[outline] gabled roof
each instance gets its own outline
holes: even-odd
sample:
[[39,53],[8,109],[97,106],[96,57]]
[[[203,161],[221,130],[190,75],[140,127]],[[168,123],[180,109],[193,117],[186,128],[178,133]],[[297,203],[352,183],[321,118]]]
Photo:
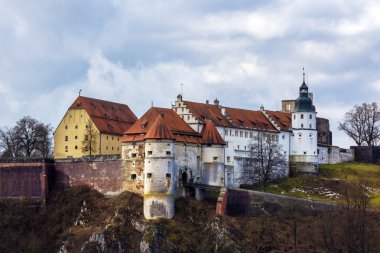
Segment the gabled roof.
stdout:
[[291,113],[287,112],[277,111],[273,111],[265,110],[265,111],[272,121],[274,121],[277,125],[283,131],[289,131],[289,130],[291,127]]
[[103,100],[80,96],[78,96],[74,103],[68,109],[85,109],[88,114],[95,125],[101,133],[106,133],[110,134],[121,135],[128,129],[137,121],[137,117],[135,115],[131,110],[128,105]]
[[[197,120],[203,123],[209,121],[213,122],[215,126],[250,129],[255,130],[257,129],[271,131],[276,131],[276,129],[263,113],[260,111],[248,110],[236,108],[221,107],[221,106],[213,104],[201,103],[196,102],[184,101],[184,103]],[[222,108],[225,109],[225,116],[222,112]]]
[[260,130],[273,131],[277,131],[276,129],[264,114],[260,111],[249,110],[236,108],[231,108],[225,107],[226,114],[227,114],[232,122],[232,126],[239,128],[245,128],[254,130],[258,129]]
[[222,114],[221,110],[218,105],[209,104],[203,103],[192,102],[188,101],[184,101],[184,103],[197,120],[201,122],[201,123],[205,123],[207,119],[208,120],[211,121],[217,126],[231,127],[231,124],[227,118]]
[[160,115],[158,115],[152,125],[147,132],[144,137],[144,139],[175,139],[174,135],[171,132],[166,125],[164,120],[162,116]]
[[156,119],[158,115],[161,115],[168,129],[174,133],[177,133],[193,135],[199,134],[191,128],[175,111],[171,109],[165,108],[152,107],[130,128],[124,133],[128,135],[133,134],[146,134],[153,124]]
[[219,145],[223,145],[227,144],[225,142],[217,130],[213,122],[212,121],[208,121],[207,123],[202,129],[201,133],[202,137],[201,142],[203,144],[214,145],[212,144]]
[[141,141],[147,139],[174,139],[178,142],[182,142],[200,144],[201,142],[201,138],[200,134],[195,131],[174,111],[172,109],[152,107],[128,130],[124,133],[124,137],[122,138],[122,142],[128,142]]

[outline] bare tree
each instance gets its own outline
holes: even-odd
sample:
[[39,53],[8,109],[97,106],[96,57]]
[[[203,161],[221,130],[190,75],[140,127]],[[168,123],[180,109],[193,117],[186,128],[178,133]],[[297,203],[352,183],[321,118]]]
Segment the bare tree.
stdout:
[[97,151],[97,146],[98,132],[95,127],[91,120],[88,120],[87,124],[86,125],[86,129],[82,143],[82,150],[84,153],[88,153],[90,156],[94,154],[93,153]]
[[18,121],[14,129],[18,142],[22,156],[27,157],[45,157],[50,155],[51,151],[51,134],[52,130],[50,126],[44,124],[33,118],[29,116],[25,116]]
[[357,105],[352,109],[346,113],[343,121],[339,123],[338,129],[344,131],[349,137],[353,139],[358,146],[364,145],[364,143],[370,146],[376,145],[379,141],[380,137],[380,110],[376,102],[370,104],[364,103],[361,105]]
[[0,145],[1,151],[0,149],[1,155],[2,157],[13,158],[18,157],[19,155],[19,146],[16,134],[13,128],[4,127],[3,129],[0,129]]
[[52,140],[51,136],[52,128],[48,125],[46,125],[29,116],[25,116],[19,120],[13,128],[9,128],[5,127],[0,130],[0,145],[3,149],[2,154],[3,157],[47,157],[51,155],[52,147]]
[[244,184],[253,184],[259,182],[263,185],[265,191],[267,190],[268,184],[270,181],[279,177],[283,174],[284,168],[288,167],[285,157],[282,152],[275,135],[260,131],[259,131],[249,147],[249,153],[248,157],[244,159],[240,177],[239,181]]

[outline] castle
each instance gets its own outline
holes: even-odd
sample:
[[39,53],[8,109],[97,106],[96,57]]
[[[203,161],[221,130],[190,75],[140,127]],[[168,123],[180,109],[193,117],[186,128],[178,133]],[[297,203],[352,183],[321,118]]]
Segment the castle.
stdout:
[[[280,111],[265,110],[263,106],[258,110],[249,110],[222,106],[217,99],[212,103],[201,103],[184,100],[180,93],[171,108],[163,108],[151,107],[138,121],[127,106],[117,105],[121,108],[115,109],[116,105],[79,96],[70,109],[63,120],[65,127],[70,121],[72,125],[85,124],[85,120],[80,120],[81,113],[86,112],[93,121],[96,128],[108,138],[120,138],[121,146],[121,163],[120,168],[123,179],[123,189],[135,192],[144,196],[144,215],[146,219],[169,218],[174,217],[174,203],[176,198],[189,195],[189,191],[194,190],[196,199],[202,199],[206,187],[217,189],[223,187],[235,188],[240,186],[239,178],[243,165],[249,154],[250,147],[257,139],[258,133],[262,133],[277,144],[286,161],[286,166],[279,168],[282,176],[294,176],[305,173],[318,174],[318,163],[335,163],[352,159],[351,153],[325,143],[319,142],[328,130],[322,133],[316,128],[321,120],[328,124],[328,120],[316,118],[317,113],[304,76],[303,81],[299,89],[299,96],[293,103],[294,107],[285,106],[286,110]],[[115,131],[111,133],[97,128],[112,125],[103,119],[108,119],[127,128],[122,137]],[[59,137],[55,135],[56,145],[63,145],[66,128],[60,131]],[[114,110],[124,110],[129,117],[122,120]],[[79,121],[70,118],[73,109],[83,110],[71,117],[78,117]],[[103,149],[100,154],[113,154]],[[114,112],[114,116],[110,117],[107,112]],[[95,107],[100,107],[104,111],[100,112]],[[70,152],[66,152],[67,157],[71,157]],[[331,135],[327,141],[331,142]]]

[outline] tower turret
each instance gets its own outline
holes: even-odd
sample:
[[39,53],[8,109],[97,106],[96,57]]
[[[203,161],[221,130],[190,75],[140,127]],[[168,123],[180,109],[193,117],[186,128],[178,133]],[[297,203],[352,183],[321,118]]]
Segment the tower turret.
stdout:
[[225,142],[219,133],[212,121],[208,121],[202,129],[201,133],[202,137],[201,141],[202,147],[202,183],[205,184],[219,186],[225,186],[225,165],[224,161],[225,153],[224,155],[225,150],[224,148]]
[[317,151],[316,111],[312,100],[309,95],[308,87],[305,81],[305,74],[303,71],[303,81],[299,89],[299,96],[296,101],[295,110],[291,115],[292,119],[292,128],[290,162],[290,175],[295,175],[309,173],[314,174],[318,174]]
[[158,115],[149,130],[145,135],[145,148],[144,177],[144,215],[146,219],[150,219],[165,218],[170,219],[174,217],[175,181],[174,150],[174,142],[175,138],[166,125],[162,115]]

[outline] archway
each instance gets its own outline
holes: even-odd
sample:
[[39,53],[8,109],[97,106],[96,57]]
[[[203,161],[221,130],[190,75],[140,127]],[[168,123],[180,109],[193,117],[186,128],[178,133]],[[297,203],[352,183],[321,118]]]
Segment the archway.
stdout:
[[188,183],[188,176],[187,172],[183,172],[181,176],[183,184],[184,183]]

